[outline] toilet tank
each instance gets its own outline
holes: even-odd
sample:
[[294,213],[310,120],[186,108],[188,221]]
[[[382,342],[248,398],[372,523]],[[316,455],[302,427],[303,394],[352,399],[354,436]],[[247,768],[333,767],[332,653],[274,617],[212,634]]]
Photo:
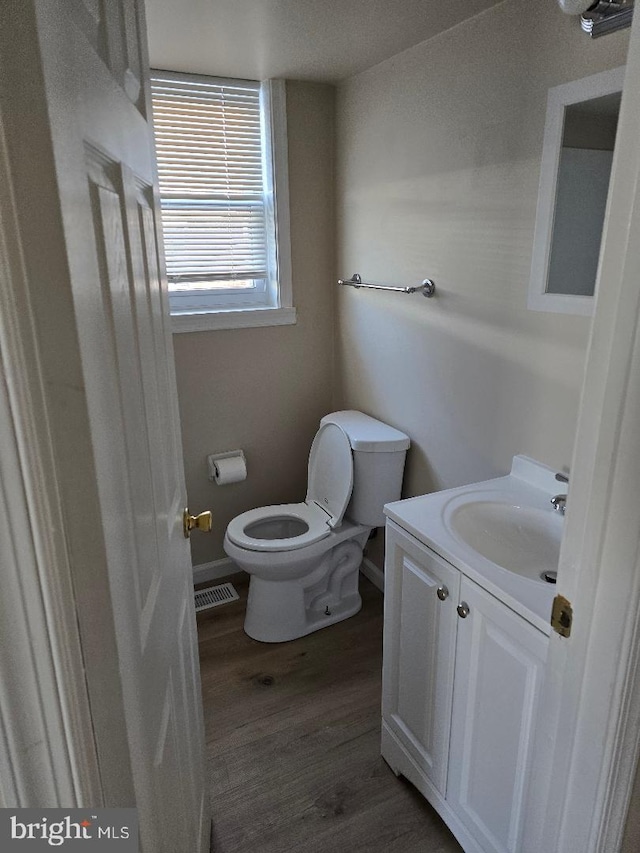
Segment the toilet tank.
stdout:
[[351,498],[344,515],[351,521],[370,527],[384,526],[385,520],[383,508],[386,503],[400,499],[406,452],[410,444],[408,436],[396,429],[359,411],[347,410],[329,414],[321,419],[321,425],[332,422],[342,428],[349,438],[354,460],[353,487]]

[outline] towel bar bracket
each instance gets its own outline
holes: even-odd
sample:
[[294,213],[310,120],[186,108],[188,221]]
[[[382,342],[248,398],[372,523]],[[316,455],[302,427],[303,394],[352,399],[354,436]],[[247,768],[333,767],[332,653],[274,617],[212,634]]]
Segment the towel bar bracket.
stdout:
[[430,298],[434,296],[436,289],[435,282],[430,279],[424,279],[421,284],[422,293],[426,298]]

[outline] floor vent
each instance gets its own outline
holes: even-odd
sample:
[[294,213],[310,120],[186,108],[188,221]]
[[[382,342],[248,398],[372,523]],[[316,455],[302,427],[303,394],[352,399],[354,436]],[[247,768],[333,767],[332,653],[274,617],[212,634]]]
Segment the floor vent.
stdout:
[[224,604],[239,599],[239,596],[232,584],[228,582],[221,584],[208,587],[195,591],[195,608],[197,612]]

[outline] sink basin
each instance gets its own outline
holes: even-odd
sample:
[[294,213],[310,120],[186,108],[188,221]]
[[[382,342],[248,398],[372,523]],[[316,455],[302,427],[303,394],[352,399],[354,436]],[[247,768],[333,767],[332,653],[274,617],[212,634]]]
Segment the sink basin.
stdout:
[[544,633],[550,634],[550,614],[556,586],[541,578],[543,572],[557,572],[564,522],[563,517],[552,509],[550,501],[559,489],[554,470],[525,456],[514,456],[510,475],[386,504],[385,511],[388,519],[508,606]]
[[526,506],[520,506],[498,501],[472,501],[455,508],[449,520],[450,529],[457,537],[486,559],[505,569],[533,580],[540,580],[544,571],[557,571],[562,533],[562,518],[554,512]]

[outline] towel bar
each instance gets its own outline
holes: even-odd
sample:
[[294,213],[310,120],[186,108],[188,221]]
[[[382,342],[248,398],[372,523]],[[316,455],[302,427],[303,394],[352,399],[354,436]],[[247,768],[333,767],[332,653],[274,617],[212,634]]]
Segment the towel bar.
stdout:
[[359,273],[354,273],[350,279],[338,279],[338,285],[347,286],[351,286],[357,288],[364,288],[410,293],[421,292],[424,297],[431,298],[435,293],[436,285],[431,279],[424,279],[420,285],[403,287],[401,286],[391,286],[379,285],[363,282]]

